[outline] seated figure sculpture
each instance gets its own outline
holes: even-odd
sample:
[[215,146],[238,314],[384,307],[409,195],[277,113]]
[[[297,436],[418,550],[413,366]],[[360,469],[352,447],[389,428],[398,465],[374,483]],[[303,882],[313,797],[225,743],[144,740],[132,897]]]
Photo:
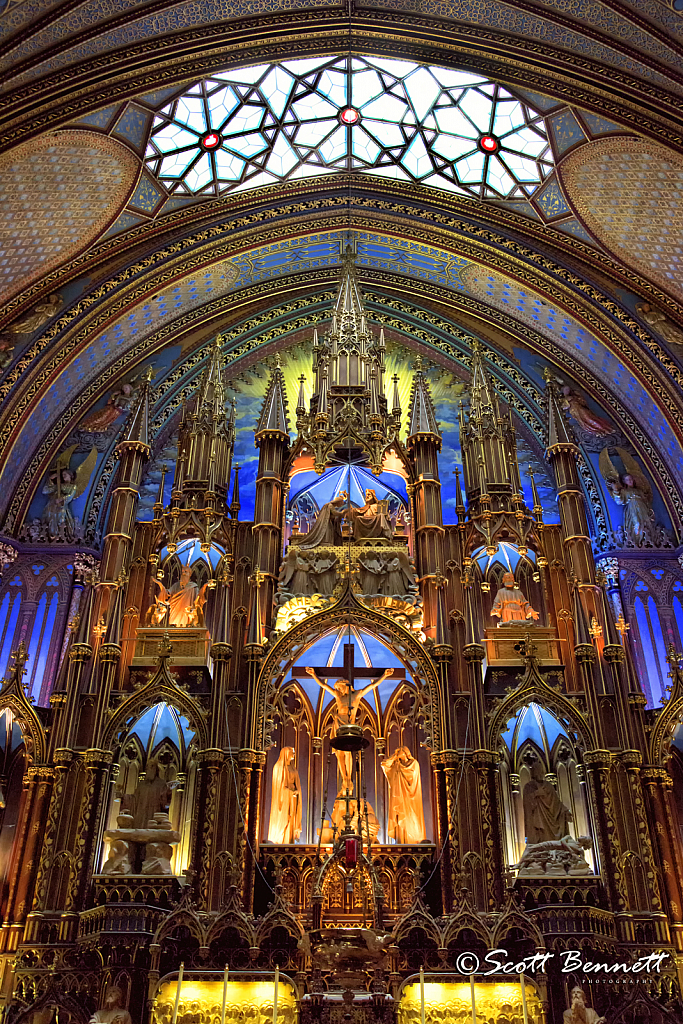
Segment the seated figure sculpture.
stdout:
[[361,509],[351,509],[349,514],[352,523],[354,540],[365,540],[369,539],[391,541],[393,537],[393,531],[391,519],[386,508],[386,503],[378,501],[375,490],[367,489],[365,493],[366,503]]
[[531,619],[539,620],[539,613],[533,609],[522,593],[516,586],[513,573],[508,572],[503,575],[502,582],[503,586],[497,592],[490,614],[499,618],[498,626],[506,625],[510,623],[521,622]]
[[159,579],[153,580],[160,592],[155,598],[155,603],[149,610],[151,625],[158,626],[167,625],[175,627],[204,626],[203,612],[206,601],[207,583],[201,589],[191,580],[192,570],[188,564],[182,567],[180,580],[167,589]]

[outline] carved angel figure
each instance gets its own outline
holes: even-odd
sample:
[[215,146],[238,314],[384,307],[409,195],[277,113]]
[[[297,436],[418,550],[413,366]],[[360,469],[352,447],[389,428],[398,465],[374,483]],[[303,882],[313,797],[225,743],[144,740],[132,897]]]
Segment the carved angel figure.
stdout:
[[45,299],[37,304],[34,308],[21,319],[16,321],[7,328],[8,333],[16,335],[33,333],[41,327],[59,311],[63,304],[63,300],[59,294],[55,293],[50,295]]
[[620,448],[616,449],[626,473],[620,474],[610,459],[609,451],[607,447],[602,450],[599,459],[599,468],[608,490],[616,503],[624,506],[623,530],[626,542],[630,546],[640,547],[653,545],[654,515],[652,504],[652,489],[643,471],[635,459],[627,452]]
[[95,468],[97,457],[97,448],[93,447],[84,461],[75,469],[71,468],[70,462],[77,445],[73,445],[61,452],[56,461],[55,468],[49,472],[47,481],[43,484],[42,493],[49,497],[42,514],[42,522],[50,540],[58,540],[71,543],[77,539],[80,531],[80,523],[76,520],[71,507],[74,501],[87,489]]
[[649,326],[650,326],[666,341],[672,345],[683,346],[683,331],[676,325],[660,310],[645,302],[640,304],[636,307],[638,312]]

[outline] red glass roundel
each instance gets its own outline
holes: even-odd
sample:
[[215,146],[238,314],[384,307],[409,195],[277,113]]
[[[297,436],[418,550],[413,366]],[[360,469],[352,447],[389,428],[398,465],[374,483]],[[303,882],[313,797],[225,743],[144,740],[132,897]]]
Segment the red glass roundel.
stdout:
[[339,116],[342,123],[348,125],[353,125],[359,122],[360,118],[360,113],[354,108],[348,107],[341,110]]
[[499,147],[499,142],[493,135],[485,135],[480,137],[479,143],[480,148],[486,152],[491,153],[495,153]]
[[210,150],[217,148],[220,144],[221,140],[219,134],[213,131],[206,134],[201,141],[204,148]]

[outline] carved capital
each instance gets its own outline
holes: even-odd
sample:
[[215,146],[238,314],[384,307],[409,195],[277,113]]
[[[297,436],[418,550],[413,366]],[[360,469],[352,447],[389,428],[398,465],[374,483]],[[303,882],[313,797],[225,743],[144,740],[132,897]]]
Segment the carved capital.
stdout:
[[233,650],[232,646],[228,643],[220,642],[211,644],[210,655],[214,661],[228,661],[232,658]]
[[479,644],[471,644],[463,647],[463,655],[466,661],[469,663],[483,662],[485,655],[485,649]]
[[97,748],[91,748],[85,751],[84,758],[84,764],[87,769],[94,769],[106,767],[111,763],[113,756],[111,751]]
[[244,767],[263,767],[266,761],[267,756],[266,752],[249,749],[246,748],[239,751],[237,755],[237,759],[239,764]]
[[623,750],[618,756],[619,760],[630,769],[638,769],[641,767],[643,760],[641,752],[637,750]]
[[619,645],[608,645],[604,647],[603,652],[605,659],[608,663],[615,664],[621,663],[625,657],[623,648]]
[[660,785],[666,789],[673,789],[673,779],[667,770],[660,766],[646,765],[642,767],[640,774],[644,783],[651,786]]
[[207,748],[197,752],[196,759],[199,766],[210,768],[219,768],[224,761],[226,756],[223,750],[216,748]]
[[434,645],[431,650],[431,655],[434,661],[438,663],[446,663],[452,660],[454,653],[452,646],[444,644],[442,645]]
[[609,770],[613,760],[613,756],[610,751],[597,749],[592,751],[585,751],[583,757],[583,761],[587,769]]
[[107,663],[118,664],[121,656],[121,647],[117,644],[105,644],[100,648],[99,655],[100,663]]
[[69,654],[71,661],[76,662],[88,662],[92,656],[92,647],[88,644],[83,643],[73,644]]

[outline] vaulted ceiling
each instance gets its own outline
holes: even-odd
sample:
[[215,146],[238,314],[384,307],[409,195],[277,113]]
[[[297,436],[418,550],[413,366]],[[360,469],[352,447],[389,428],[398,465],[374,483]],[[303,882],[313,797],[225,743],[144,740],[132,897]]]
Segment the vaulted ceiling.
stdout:
[[[432,2],[373,0],[362,4],[284,0],[128,4],[117,0],[0,2],[0,70],[2,78],[0,181],[0,302],[0,398],[0,510],[8,533],[35,515],[43,475],[66,445],[98,446],[98,468],[82,512],[94,544],[114,461],[113,448],[136,377],[147,364],[155,367],[154,419],[161,450],[173,435],[175,413],[201,370],[206,344],[220,330],[247,432],[264,365],[277,348],[300,371],[313,326],[328,318],[343,245],[352,242],[372,319],[386,327],[399,363],[405,350],[426,353],[443,388],[444,410],[467,379],[471,339],[482,338],[501,395],[514,406],[528,456],[542,460],[545,416],[541,371],[549,365],[570,391],[613,427],[613,435],[584,429],[585,485],[600,507],[596,454],[604,438],[629,446],[647,468],[674,532],[683,522],[683,317],[679,308],[681,285],[683,15],[666,2],[556,0]],[[483,199],[353,166],[217,195],[180,196],[143,160],[160,111],[193,82],[248,65],[351,52],[464,70],[492,79],[543,115],[554,166],[527,200]]]

